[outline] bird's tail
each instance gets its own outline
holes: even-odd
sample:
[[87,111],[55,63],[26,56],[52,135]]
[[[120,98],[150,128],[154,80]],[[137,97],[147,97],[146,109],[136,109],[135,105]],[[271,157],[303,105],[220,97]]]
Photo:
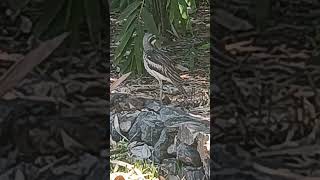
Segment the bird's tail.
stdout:
[[166,74],[172,82],[172,84],[173,84],[177,87],[179,91],[183,93],[186,98],[188,98],[188,94],[187,93],[183,87],[183,85],[182,87],[183,81],[177,72],[173,67],[174,66],[167,66],[166,69]]

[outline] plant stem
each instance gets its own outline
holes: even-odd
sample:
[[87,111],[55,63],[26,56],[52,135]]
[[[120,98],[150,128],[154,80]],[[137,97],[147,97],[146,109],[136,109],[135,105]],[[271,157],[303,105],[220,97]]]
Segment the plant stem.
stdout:
[[145,0],[142,0],[142,2],[139,13],[139,20],[141,17],[142,10],[144,6]]

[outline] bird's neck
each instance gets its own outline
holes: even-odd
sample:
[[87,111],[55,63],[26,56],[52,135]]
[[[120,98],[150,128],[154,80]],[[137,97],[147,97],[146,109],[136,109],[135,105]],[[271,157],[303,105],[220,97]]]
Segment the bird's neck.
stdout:
[[152,50],[154,48],[150,43],[146,43],[144,42],[143,48],[144,46],[144,51]]

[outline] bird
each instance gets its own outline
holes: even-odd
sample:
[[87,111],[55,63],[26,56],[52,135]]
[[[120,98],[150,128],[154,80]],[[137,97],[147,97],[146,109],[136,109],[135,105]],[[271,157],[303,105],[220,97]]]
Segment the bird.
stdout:
[[148,73],[156,79],[158,80],[160,89],[160,103],[162,103],[163,87],[163,81],[166,81],[172,84],[176,87],[177,87],[179,91],[183,93],[185,97],[189,97],[182,85],[183,81],[177,72],[178,72],[172,60],[162,51],[155,46],[156,38],[157,37],[153,34],[149,33],[145,33],[143,39],[143,63],[145,68]]

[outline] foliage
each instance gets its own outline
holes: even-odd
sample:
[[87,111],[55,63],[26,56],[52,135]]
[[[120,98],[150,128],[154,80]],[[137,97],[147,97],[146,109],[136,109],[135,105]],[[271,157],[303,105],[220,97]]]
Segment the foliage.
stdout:
[[108,6],[107,0],[46,0],[44,5],[45,5],[42,16],[39,19],[34,29],[34,35],[39,39],[43,34],[46,38],[53,36],[62,32],[67,31],[71,33],[70,40],[71,46],[74,47],[78,46],[80,42],[80,31],[81,25],[85,22],[89,31],[90,38],[93,43],[100,46],[101,42],[102,28],[105,23],[106,25],[106,13]]
[[201,53],[202,52],[211,50],[210,49],[210,43],[207,42],[207,43],[200,45],[200,44],[196,46],[193,44],[191,44],[191,46],[187,48],[186,52],[184,56],[184,59],[186,59],[188,63],[189,70],[192,72],[194,71],[195,67],[196,60],[197,60]]
[[[111,148],[111,153],[110,160],[116,160],[125,162],[131,165],[132,164],[133,165],[133,169],[139,170],[141,173],[146,174],[148,175],[147,179],[156,179],[157,176],[158,178],[158,169],[156,165],[154,163],[147,160],[135,160],[131,158],[128,152],[129,146],[128,142],[126,140],[122,140],[118,142],[117,142],[116,146],[112,149]],[[111,173],[121,172],[125,173],[129,173],[133,170],[127,167],[114,165],[112,163],[111,168]]]
[[162,35],[162,36],[169,32],[177,37],[191,30],[191,23],[189,14],[196,9],[195,0],[123,0],[112,0],[112,7],[116,10],[123,11],[119,17],[119,20],[122,21],[122,29],[117,39],[119,42],[115,52],[115,63],[121,65],[122,72],[126,72],[131,71],[139,73],[139,74],[143,72],[143,66],[142,51],[143,53],[142,41],[145,30],[158,36]]

